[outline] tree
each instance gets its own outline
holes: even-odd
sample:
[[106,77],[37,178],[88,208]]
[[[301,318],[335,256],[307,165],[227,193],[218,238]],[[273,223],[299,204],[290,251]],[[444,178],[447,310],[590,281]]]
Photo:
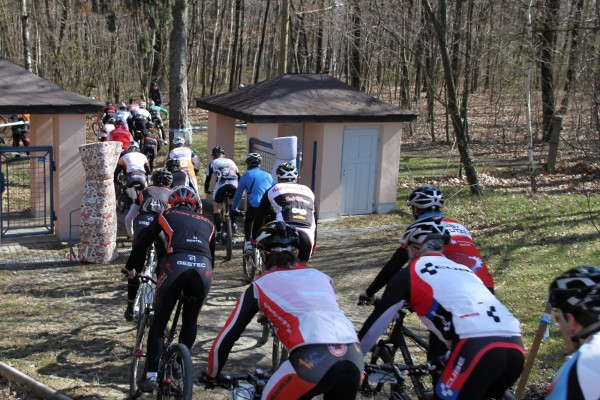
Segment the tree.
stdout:
[[447,109],[451,119],[454,133],[457,141],[461,163],[464,168],[468,183],[472,194],[477,195],[482,194],[482,189],[479,184],[476,170],[473,163],[471,154],[464,130],[463,122],[460,115],[458,101],[454,79],[454,74],[446,40],[446,0],[438,0],[438,16],[435,15],[431,6],[428,0],[422,0],[422,4],[430,21],[433,26],[435,35],[438,41],[440,54],[443,64],[445,85],[447,97]]
[[188,84],[187,75],[188,53],[188,9],[187,0],[175,0],[172,5],[173,25],[171,32],[169,41],[170,49],[170,87],[169,96],[170,102],[169,125],[169,139],[172,144],[174,136],[174,132],[183,135],[187,126],[188,118],[188,95],[187,88]]
[[554,71],[553,70],[554,64],[553,59],[556,51],[555,47],[556,43],[556,27],[558,23],[558,15],[560,7],[560,0],[544,0],[544,7],[540,12],[540,49],[539,62],[541,81],[542,107],[542,115],[543,141],[549,142],[552,126],[552,121],[555,111],[555,105],[556,101],[554,93],[555,87]]

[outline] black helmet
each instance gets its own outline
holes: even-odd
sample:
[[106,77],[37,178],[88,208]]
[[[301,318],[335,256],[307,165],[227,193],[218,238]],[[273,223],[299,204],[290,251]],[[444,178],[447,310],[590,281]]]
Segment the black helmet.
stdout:
[[446,225],[443,223],[442,218],[431,218],[433,219],[422,220],[418,220],[407,227],[401,238],[401,243],[408,246],[413,245],[419,248],[428,240],[441,239],[446,243],[449,238],[449,234],[446,230]]
[[213,148],[211,152],[212,156],[217,156],[221,154],[225,154],[225,151],[223,147],[219,145]]
[[109,117],[107,121],[110,124],[115,124],[116,120],[114,117]]
[[299,247],[299,237],[295,228],[280,221],[275,221],[267,224],[260,228],[257,238],[256,237],[257,249],[269,252],[282,252],[286,251],[290,252]]
[[445,198],[442,192],[436,187],[427,185],[428,186],[423,186],[413,189],[409,195],[407,196],[406,203],[409,206],[414,206],[420,209],[427,209],[440,210],[443,206]]
[[194,190],[188,186],[182,185],[183,186],[178,186],[172,189],[168,199],[168,203],[173,206],[184,204],[194,207],[202,208],[202,204],[199,198]]
[[591,315],[598,321],[600,321],[600,267],[583,265],[573,268],[558,276],[551,284],[549,288],[549,303],[553,308],[557,308],[564,312],[578,314],[583,313]]
[[165,168],[168,169],[170,171],[174,170],[178,170],[180,167],[179,160],[177,159],[169,159],[166,161]]
[[120,102],[119,105],[119,109],[123,110],[127,108],[127,106],[125,102]]
[[152,176],[152,181],[154,185],[162,186],[166,187],[170,187],[173,181],[173,176],[171,172],[165,169],[161,169],[154,172]]
[[276,173],[277,176],[280,181],[285,182],[295,181],[298,177],[298,172],[296,168],[293,164],[289,163],[283,163],[278,166]]
[[249,166],[257,166],[261,164],[262,158],[260,154],[258,153],[249,153],[246,157],[245,159],[245,163]]

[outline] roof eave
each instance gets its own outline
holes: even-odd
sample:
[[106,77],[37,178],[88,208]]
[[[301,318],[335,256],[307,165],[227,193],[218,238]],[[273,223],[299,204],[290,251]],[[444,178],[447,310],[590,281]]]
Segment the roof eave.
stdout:
[[50,106],[43,105],[22,105],[0,106],[0,114],[16,114],[20,113],[31,114],[42,114],[46,115],[51,114],[95,114],[103,110],[103,105],[97,105],[87,104],[85,105],[72,105],[58,106],[54,105]]

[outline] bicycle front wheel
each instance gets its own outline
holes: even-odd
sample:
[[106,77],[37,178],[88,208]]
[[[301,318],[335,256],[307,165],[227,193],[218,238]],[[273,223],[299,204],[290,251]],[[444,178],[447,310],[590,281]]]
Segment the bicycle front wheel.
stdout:
[[152,320],[152,314],[144,314],[141,319],[137,333],[135,345],[132,360],[130,367],[130,379],[129,398],[134,399],[140,396],[141,393],[138,389],[138,382],[145,377],[145,370],[146,348],[148,333]]
[[190,350],[183,343],[173,343],[168,347],[162,366],[161,371],[159,371],[159,385],[157,399],[167,399],[192,400],[193,384],[193,368]]

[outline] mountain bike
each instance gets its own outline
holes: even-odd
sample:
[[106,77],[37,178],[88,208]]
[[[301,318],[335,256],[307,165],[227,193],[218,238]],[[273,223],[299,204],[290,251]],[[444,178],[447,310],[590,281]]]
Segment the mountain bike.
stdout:
[[[410,307],[398,311],[395,318],[387,329],[387,338],[380,339],[372,349],[369,364],[375,374],[362,382],[361,393],[371,395],[383,393],[388,399],[411,399],[426,400],[431,398],[436,382],[433,381],[432,373],[437,368],[426,361],[426,356],[429,345],[426,340],[404,325],[404,320]],[[513,400],[517,399],[508,391],[502,396],[501,400]],[[401,356],[401,362],[393,361],[399,349]],[[407,387],[405,375],[408,375],[412,387]],[[372,367],[374,365],[386,365],[379,368]],[[416,363],[415,359],[424,360],[420,363]]]
[[251,249],[249,250],[244,249],[243,260],[243,267],[244,279],[249,283],[253,281],[256,275],[260,276],[262,273],[262,261],[260,253],[254,242]]
[[117,177],[115,184],[116,208],[117,212],[122,213],[128,212],[134,200],[139,194],[142,189],[142,187],[138,184],[133,185],[131,188],[128,188],[126,182],[126,178],[124,174],[120,173]]
[[262,324],[262,333],[260,342],[263,346],[268,340],[269,336],[273,337],[272,342],[272,370],[274,371],[278,369],[281,364],[288,358],[288,352],[287,348],[283,345],[277,336],[273,325],[261,311],[258,318],[258,322]]
[[[133,303],[134,319],[135,320],[139,331],[140,326],[144,315],[147,314],[146,310],[152,308],[154,299],[155,285],[150,281],[140,281],[140,285]],[[157,264],[157,257],[155,244],[153,242],[147,250],[146,262],[141,275],[156,279],[156,275],[155,271]],[[153,314],[153,309],[148,312]]]
[[199,379],[199,383],[204,384],[205,388],[208,389],[223,388],[231,391],[233,400],[247,400],[260,399],[265,386],[270,376],[266,374],[260,369],[256,369],[254,372],[245,374],[221,374],[216,378],[209,378],[203,374]]
[[[193,388],[193,365],[190,351],[184,343],[173,342],[179,317],[184,303],[196,301],[195,297],[188,297],[182,293],[179,297],[171,324],[165,328],[168,332],[160,358],[157,377],[157,399],[168,399],[191,400]],[[145,376],[144,364],[142,360],[146,355],[145,347],[150,323],[146,326],[140,326],[136,340],[136,345],[130,372],[130,394],[129,398],[134,399],[142,395],[137,382]],[[139,276],[142,281],[151,282],[155,285],[157,281],[147,276]]]

